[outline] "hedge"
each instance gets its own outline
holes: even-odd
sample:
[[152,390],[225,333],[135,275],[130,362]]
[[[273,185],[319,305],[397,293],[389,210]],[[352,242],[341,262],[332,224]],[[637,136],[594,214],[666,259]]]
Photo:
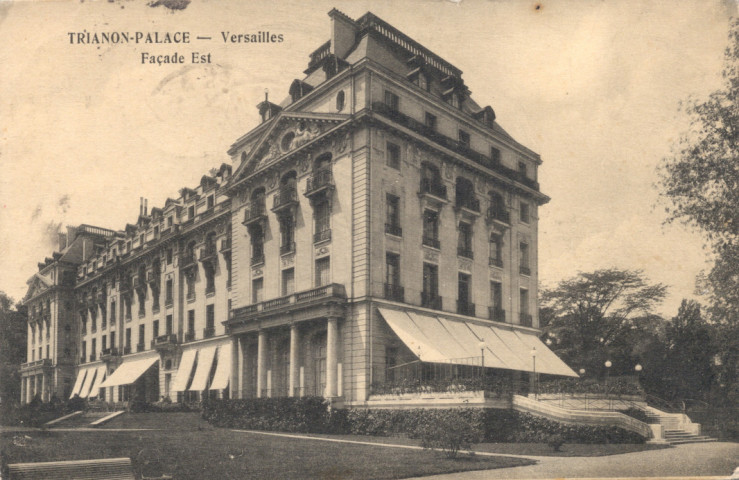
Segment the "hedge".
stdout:
[[428,432],[438,430],[438,425],[461,424],[468,430],[464,440],[469,443],[490,442],[517,442],[548,443],[553,436],[560,436],[563,441],[569,443],[643,443],[646,439],[638,434],[616,427],[570,425],[511,410],[468,408],[446,409],[406,409],[402,410],[368,409],[330,409],[328,404],[322,397],[305,397],[301,398],[274,398],[239,400],[213,400],[203,404],[203,417],[215,426],[258,430],[315,433],[334,433],[379,436],[400,435],[423,439],[428,437]]

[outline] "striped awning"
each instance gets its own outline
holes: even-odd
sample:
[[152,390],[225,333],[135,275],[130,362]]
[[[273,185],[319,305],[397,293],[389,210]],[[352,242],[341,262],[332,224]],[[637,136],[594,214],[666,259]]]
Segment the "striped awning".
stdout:
[[227,388],[229,386],[232,367],[231,363],[232,361],[232,347],[231,342],[227,344],[224,344],[218,347],[217,360],[217,365],[213,380],[210,386],[209,390],[219,390]]
[[159,354],[155,352],[147,355],[130,358],[125,358],[121,364],[98,388],[105,388],[115,386],[132,384],[139,378],[151,367],[159,360]]

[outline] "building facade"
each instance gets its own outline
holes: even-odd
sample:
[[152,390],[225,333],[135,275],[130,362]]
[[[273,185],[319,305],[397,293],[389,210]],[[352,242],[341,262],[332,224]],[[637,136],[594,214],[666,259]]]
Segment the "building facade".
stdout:
[[[258,106],[262,123],[234,142],[228,152],[232,161],[151,213],[143,199],[137,222],[117,232],[83,226],[69,235],[64,246],[29,282],[29,351],[34,352],[24,367],[24,400],[40,395],[98,397],[111,401],[202,398],[206,396],[256,397],[319,395],[349,406],[367,405],[382,388],[410,372],[428,378],[448,367],[455,375],[473,366],[496,377],[515,379],[527,373],[575,374],[537,339],[537,209],[548,200],[537,183],[538,155],[514,140],[497,123],[493,109],[473,102],[460,70],[369,12],[355,21],[334,8],[330,13],[331,38],[311,54],[305,73],[289,83],[287,98],[275,104],[266,97]],[[62,301],[62,320],[44,326],[64,349],[61,358],[55,346],[45,357],[39,320]],[[40,291],[52,269],[66,268],[65,283]]]

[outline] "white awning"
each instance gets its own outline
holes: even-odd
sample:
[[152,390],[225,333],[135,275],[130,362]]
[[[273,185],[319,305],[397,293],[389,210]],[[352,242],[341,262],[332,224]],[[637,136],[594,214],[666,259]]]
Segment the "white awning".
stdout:
[[379,308],[379,312],[394,332],[421,361],[433,363],[447,363],[463,365],[481,365],[483,360],[481,348],[485,349],[484,364],[487,367],[532,372],[534,367],[531,351],[536,348],[536,373],[578,377],[578,375],[571,369],[533,333],[517,329],[418,313],[418,312]]
[[97,367],[96,376],[89,393],[87,397],[97,397],[99,394],[100,387],[106,375],[106,365],[102,365]]
[[122,385],[127,385],[133,383],[160,359],[158,353],[154,353],[147,355],[124,359],[123,363],[98,387],[103,388]]
[[96,371],[96,368],[87,368],[87,374],[80,390],[79,395],[82,398],[87,398],[90,392],[90,387],[91,389],[93,383]]
[[209,377],[211,370],[214,357],[217,346],[211,346],[199,349],[198,358],[198,362],[193,380],[189,390],[192,391],[201,391],[206,390]]
[[69,398],[72,399],[75,395],[79,395],[81,388],[87,374],[88,370],[87,368],[80,368],[77,375],[75,383]]
[[209,390],[219,390],[227,388],[229,384],[232,370],[232,343],[222,344],[218,349],[217,362],[216,369],[212,383]]
[[197,348],[190,348],[190,349],[183,351],[178,370],[174,381],[170,390],[174,392],[185,391],[187,388],[187,384],[190,378],[198,350]]

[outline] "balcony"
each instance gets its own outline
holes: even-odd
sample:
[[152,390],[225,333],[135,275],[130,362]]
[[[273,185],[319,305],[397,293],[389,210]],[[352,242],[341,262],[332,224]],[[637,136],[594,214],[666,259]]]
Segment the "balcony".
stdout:
[[396,284],[392,284],[384,283],[384,298],[391,300],[400,302],[404,302],[404,287],[400,285]]
[[167,296],[165,300],[165,307],[167,307],[168,308],[173,306],[173,297],[171,296]]
[[457,209],[465,209],[472,212],[476,213],[480,213],[480,200],[472,196],[458,196],[456,199],[456,203],[455,205]]
[[489,315],[489,319],[494,321],[501,322],[505,322],[505,310],[499,307],[489,307],[488,310]]
[[132,280],[133,289],[138,290],[145,287],[145,285],[142,278],[139,278],[139,275],[135,275]]
[[186,299],[188,303],[194,301],[196,297],[195,291],[194,290],[186,293]]
[[440,249],[440,241],[436,238],[428,237],[424,236],[422,239],[422,245],[430,247],[437,249]]
[[102,350],[101,355],[101,360],[105,361],[110,360],[120,355],[118,349],[113,347],[114,348],[107,348]]
[[173,334],[166,334],[158,336],[151,341],[151,348],[159,351],[164,350],[166,351],[174,349],[178,343],[177,335]]
[[83,356],[80,357],[80,362],[78,363],[82,364],[87,363],[87,357],[83,355]]
[[147,282],[148,283],[153,286],[157,286],[159,284],[160,280],[160,272],[150,271],[148,271],[146,276]]
[[486,220],[489,224],[494,222],[498,222],[505,225],[510,225],[510,213],[504,209],[500,208],[490,207],[487,211]]
[[195,340],[195,332],[193,331],[189,331],[185,333],[184,337],[184,341],[186,342],[190,342]]
[[295,242],[290,242],[285,245],[281,245],[280,248],[280,255],[286,255],[284,254],[294,253],[296,247]]
[[250,227],[254,225],[261,224],[266,221],[266,210],[264,204],[261,202],[252,202],[246,205],[243,223],[245,226]]
[[332,237],[331,233],[331,229],[327,229],[325,230],[314,233],[313,242],[315,244],[330,241]]
[[400,237],[402,236],[402,229],[399,225],[386,223],[385,226],[385,233]]
[[520,266],[519,270],[520,274],[524,275],[529,276],[531,275],[531,271],[530,267],[526,266]]
[[309,198],[311,198],[320,194],[329,192],[330,190],[334,189],[334,181],[331,168],[325,168],[316,171],[308,178],[304,195]]
[[458,247],[458,256],[469,259],[473,259],[474,258],[473,251],[468,247]]
[[203,338],[210,338],[214,336],[215,334],[215,328],[214,326],[212,327],[208,327],[204,328],[203,333]]
[[253,266],[260,265],[265,263],[265,258],[264,254],[256,254],[258,255],[253,255],[250,262],[251,266]]
[[193,251],[184,251],[180,258],[180,268],[184,270],[192,268],[197,266],[197,261],[195,255]]
[[145,344],[143,343],[138,343],[136,346],[136,350],[137,352],[141,352],[145,351]]
[[489,266],[493,266],[501,268],[503,267],[503,262],[501,258],[491,257],[489,257]]
[[420,189],[419,195],[431,195],[439,199],[446,200],[447,198],[447,187],[439,181],[434,181],[430,179],[426,178],[421,178]]
[[89,357],[89,361],[92,362],[96,361],[96,355],[95,353],[91,353]]
[[46,358],[42,359],[33,361],[21,364],[21,371],[25,371],[43,367],[49,367],[53,365],[51,359]]
[[99,305],[103,305],[105,302],[105,296],[104,292],[97,292],[96,297],[96,303]]
[[200,255],[199,260],[202,262],[208,262],[216,259],[218,254],[217,247],[215,243],[207,244],[202,248],[200,250]]
[[229,236],[221,241],[221,252],[224,253],[230,252],[232,247],[232,238]]
[[470,316],[475,316],[475,304],[470,302],[466,300],[457,300],[457,313],[460,314]]
[[276,316],[287,318],[283,314],[292,310],[300,310],[302,318],[325,318],[329,313],[338,314],[335,305],[345,303],[346,295],[344,286],[340,284],[331,284],[265,301],[232,310],[230,314],[230,318],[226,323],[230,333],[240,328],[251,329],[258,327],[258,323],[251,320]]
[[298,194],[295,187],[281,188],[274,197],[272,211],[278,214],[282,212],[289,211],[293,208],[297,207],[299,202],[298,199]]
[[120,281],[118,286],[118,290],[121,295],[126,295],[130,293],[131,289],[131,284],[127,281]]
[[533,323],[533,318],[531,314],[525,313],[520,313],[519,318],[520,316],[520,325],[528,327],[532,327]]
[[433,309],[438,310],[442,310],[442,297],[435,293],[421,292],[421,306],[424,307]]

